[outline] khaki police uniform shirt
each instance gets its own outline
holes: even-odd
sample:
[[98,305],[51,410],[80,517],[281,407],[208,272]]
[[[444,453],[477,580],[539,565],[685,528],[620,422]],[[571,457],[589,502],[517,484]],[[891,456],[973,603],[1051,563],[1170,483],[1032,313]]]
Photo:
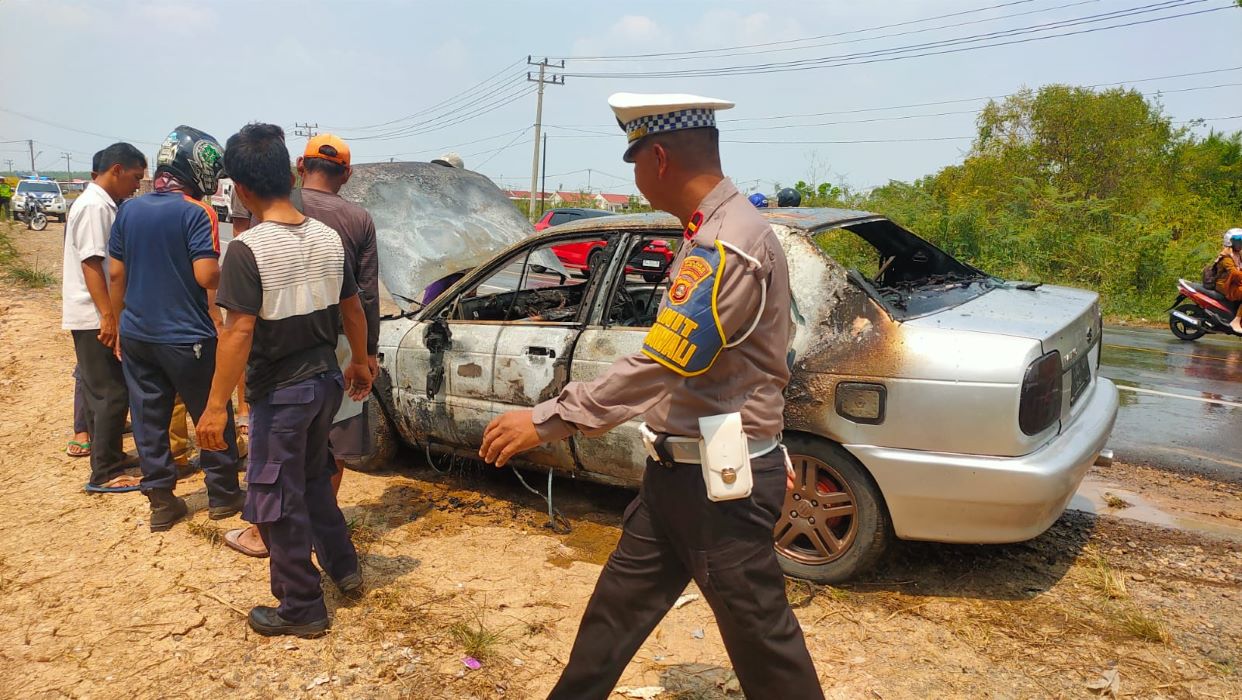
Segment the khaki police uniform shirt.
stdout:
[[[791,295],[787,263],[779,241],[769,225],[728,178],[724,180],[698,206],[704,219],[694,236],[693,245],[711,247],[717,239],[733,245],[761,263],[756,270],[730,250],[717,296],[717,309],[727,342],[733,342],[748,330],[759,312],[762,287],[767,284],[767,299],[754,332],[736,347],[724,349],[705,373],[686,378],[642,354],[628,356],[615,363],[606,373],[592,381],[569,383],[557,397],[534,407],[533,421],[545,443],[566,438],[577,430],[593,437],[641,414],[652,431],[690,437],[699,436],[698,418],[741,411],[746,436],[756,440],[775,437],[783,430],[783,390],[791,376],[786,357],[792,340]],[[692,244],[683,244],[672,266],[673,280]]]

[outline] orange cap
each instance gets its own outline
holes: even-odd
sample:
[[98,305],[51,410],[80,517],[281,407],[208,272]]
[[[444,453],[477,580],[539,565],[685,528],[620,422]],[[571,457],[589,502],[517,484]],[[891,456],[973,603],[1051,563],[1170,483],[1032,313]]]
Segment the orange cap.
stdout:
[[350,166],[350,149],[342,139],[332,134],[323,133],[311,137],[308,142],[304,154],[304,158],[320,158],[344,166]]

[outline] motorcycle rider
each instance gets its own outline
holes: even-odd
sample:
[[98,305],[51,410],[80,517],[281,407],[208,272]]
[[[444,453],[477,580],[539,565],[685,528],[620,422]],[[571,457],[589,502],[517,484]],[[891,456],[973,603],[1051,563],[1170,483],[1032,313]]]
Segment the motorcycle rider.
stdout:
[[[1242,302],[1242,228],[1232,228],[1224,233],[1224,246],[1216,262],[1216,291],[1222,294],[1231,302]],[[1237,313],[1230,326],[1235,333],[1242,335],[1242,304],[1240,304]]]

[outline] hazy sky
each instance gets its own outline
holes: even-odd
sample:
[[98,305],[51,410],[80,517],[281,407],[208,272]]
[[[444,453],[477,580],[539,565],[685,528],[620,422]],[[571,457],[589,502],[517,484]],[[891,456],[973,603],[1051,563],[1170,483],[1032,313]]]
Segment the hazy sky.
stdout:
[[[1242,8],[971,51],[768,74],[669,78],[578,77],[584,73],[655,72],[813,60],[849,54],[870,61],[895,55],[886,50],[989,34],[988,42],[1014,41],[1225,7],[1233,0],[861,0],[793,3],[785,1],[478,2],[174,0],[10,0],[0,3],[0,41],[6,65],[0,115],[0,142],[0,159],[28,167],[24,139],[34,139],[42,169],[63,169],[62,151],[71,151],[74,169],[86,169],[90,154],[120,136],[151,154],[170,128],[185,122],[225,139],[245,122],[313,123],[351,139],[355,160],[427,160],[452,147],[473,168],[512,188],[529,187],[535,96],[525,93],[525,58],[633,55],[750,46],[736,51],[618,61],[567,60],[565,85],[547,87],[543,121],[549,126],[548,187],[631,192],[630,168],[619,159],[625,143],[605,103],[610,92],[691,92],[737,101],[721,124],[726,171],[744,186],[771,192],[774,182],[827,179],[862,187],[915,178],[963,158],[981,101],[955,101],[1056,82],[1091,85],[1232,68],[1239,70],[1135,83],[1135,87],[1161,98],[1173,119],[1242,116]],[[1220,130],[1242,130],[1242,119],[1209,122]],[[735,141],[853,141],[857,143],[739,143]],[[924,53],[974,45],[963,42],[926,47]],[[934,102],[942,104],[877,111],[857,111]],[[291,150],[300,151],[305,139],[290,135]],[[1049,25],[1037,33],[1012,33],[1036,25]]]

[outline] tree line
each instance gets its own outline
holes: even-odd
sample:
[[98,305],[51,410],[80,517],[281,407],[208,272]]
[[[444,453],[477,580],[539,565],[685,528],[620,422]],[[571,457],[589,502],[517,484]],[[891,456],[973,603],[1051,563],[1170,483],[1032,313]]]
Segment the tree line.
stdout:
[[864,193],[827,183],[797,182],[805,206],[841,206],[883,213],[956,256],[1000,277],[1084,287],[1101,292],[1105,313],[1122,317],[1159,316],[1173,299],[1178,276],[1197,280],[1201,269],[1220,251],[1222,231],[1242,224],[1242,132],[1194,134],[1195,121],[1176,125],[1157,99],[1126,88],[1099,90],[1052,84],[989,103],[977,117],[977,134],[965,161],[911,182],[893,181]]

